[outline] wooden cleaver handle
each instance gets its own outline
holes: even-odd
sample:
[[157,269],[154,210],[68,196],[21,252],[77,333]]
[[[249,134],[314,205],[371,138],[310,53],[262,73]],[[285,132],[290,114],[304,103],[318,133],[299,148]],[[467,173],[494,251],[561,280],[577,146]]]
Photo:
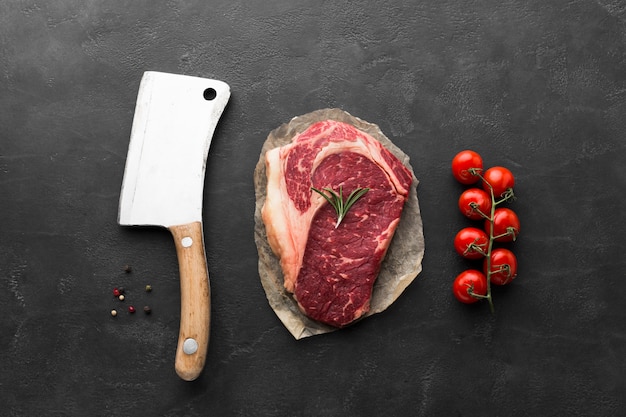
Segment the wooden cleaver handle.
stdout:
[[178,259],[180,275],[181,305],[181,312],[179,334],[175,363],[176,372],[183,380],[190,381],[195,380],[203,370],[206,358],[210,331],[210,286],[203,237],[203,230],[201,221],[188,224],[168,227],[174,239]]

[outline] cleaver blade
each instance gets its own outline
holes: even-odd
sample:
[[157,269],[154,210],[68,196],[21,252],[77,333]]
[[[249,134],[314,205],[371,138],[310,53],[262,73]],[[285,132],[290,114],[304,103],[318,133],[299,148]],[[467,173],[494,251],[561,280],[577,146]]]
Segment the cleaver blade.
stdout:
[[175,371],[184,380],[191,381],[197,378],[202,371],[206,359],[210,329],[210,284],[205,252],[202,219],[203,191],[207,156],[216,126],[230,97],[230,88],[225,82],[205,78],[151,71],[143,73],[138,93],[119,203],[118,224],[125,226],[159,226],[167,228],[172,234],[179,264],[181,299],[181,312],[178,342],[175,359]]

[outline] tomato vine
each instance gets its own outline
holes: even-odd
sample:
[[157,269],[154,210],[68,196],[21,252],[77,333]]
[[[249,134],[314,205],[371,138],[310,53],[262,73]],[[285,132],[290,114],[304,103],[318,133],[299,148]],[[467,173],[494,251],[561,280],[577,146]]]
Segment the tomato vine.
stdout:
[[504,167],[496,166],[484,171],[482,157],[474,151],[465,150],[458,153],[452,160],[452,172],[457,181],[467,186],[482,181],[482,189],[470,188],[460,195],[458,206],[464,216],[473,221],[484,220],[484,231],[474,227],[467,227],[458,232],[454,241],[455,250],[463,257],[470,260],[483,259],[483,272],[473,269],[464,271],[456,277],[453,283],[453,293],[456,299],[463,303],[469,304],[487,299],[491,313],[495,311],[492,292],[492,285],[508,285],[517,275],[517,260],[513,252],[504,248],[494,248],[495,242],[511,242],[517,239],[520,229],[520,223],[517,215],[512,209],[500,207],[503,203],[512,202],[516,198],[513,189],[515,178],[511,171]]

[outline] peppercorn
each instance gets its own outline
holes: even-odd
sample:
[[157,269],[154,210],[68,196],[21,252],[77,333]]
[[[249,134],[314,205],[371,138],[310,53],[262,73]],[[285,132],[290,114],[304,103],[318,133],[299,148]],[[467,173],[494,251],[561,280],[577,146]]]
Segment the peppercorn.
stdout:
[[145,290],[147,292],[151,292],[152,290],[152,289],[151,285],[146,285]]
[[133,314],[134,312],[135,314],[135,308],[133,306],[129,306],[128,309],[129,313]]
[[120,286],[119,288],[118,286],[118,290],[120,294],[124,294],[125,292],[125,288]]
[[127,273],[133,272],[132,271],[132,267],[129,265],[125,265],[123,268],[123,270]]
[[120,294],[118,298],[120,301],[124,301],[125,297],[123,294]]
[[115,310],[111,310],[111,316],[113,316],[113,317],[117,316],[117,311]]
[[151,308],[148,306],[144,306],[144,309],[143,309],[145,313],[146,314],[150,314],[151,312]]
[[113,294],[115,297],[119,297],[119,296],[121,293],[118,288],[114,288],[113,290]]

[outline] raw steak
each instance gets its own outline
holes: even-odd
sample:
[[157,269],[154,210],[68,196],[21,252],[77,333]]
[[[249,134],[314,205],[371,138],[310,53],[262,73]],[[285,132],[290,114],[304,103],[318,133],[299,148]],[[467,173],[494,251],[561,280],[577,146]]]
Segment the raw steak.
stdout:
[[[280,260],[286,290],[293,293],[301,310],[311,318],[336,327],[342,327],[352,322],[368,311],[374,283],[398,223],[412,180],[412,173],[379,142],[367,134],[346,123],[329,120],[313,124],[305,131],[294,138],[291,144],[266,152],[267,194],[262,213],[269,244]],[[368,192],[353,205],[339,226],[335,227],[337,217],[333,207],[310,187],[319,189],[330,188],[338,192],[341,186],[345,199],[356,187],[369,188]]]

